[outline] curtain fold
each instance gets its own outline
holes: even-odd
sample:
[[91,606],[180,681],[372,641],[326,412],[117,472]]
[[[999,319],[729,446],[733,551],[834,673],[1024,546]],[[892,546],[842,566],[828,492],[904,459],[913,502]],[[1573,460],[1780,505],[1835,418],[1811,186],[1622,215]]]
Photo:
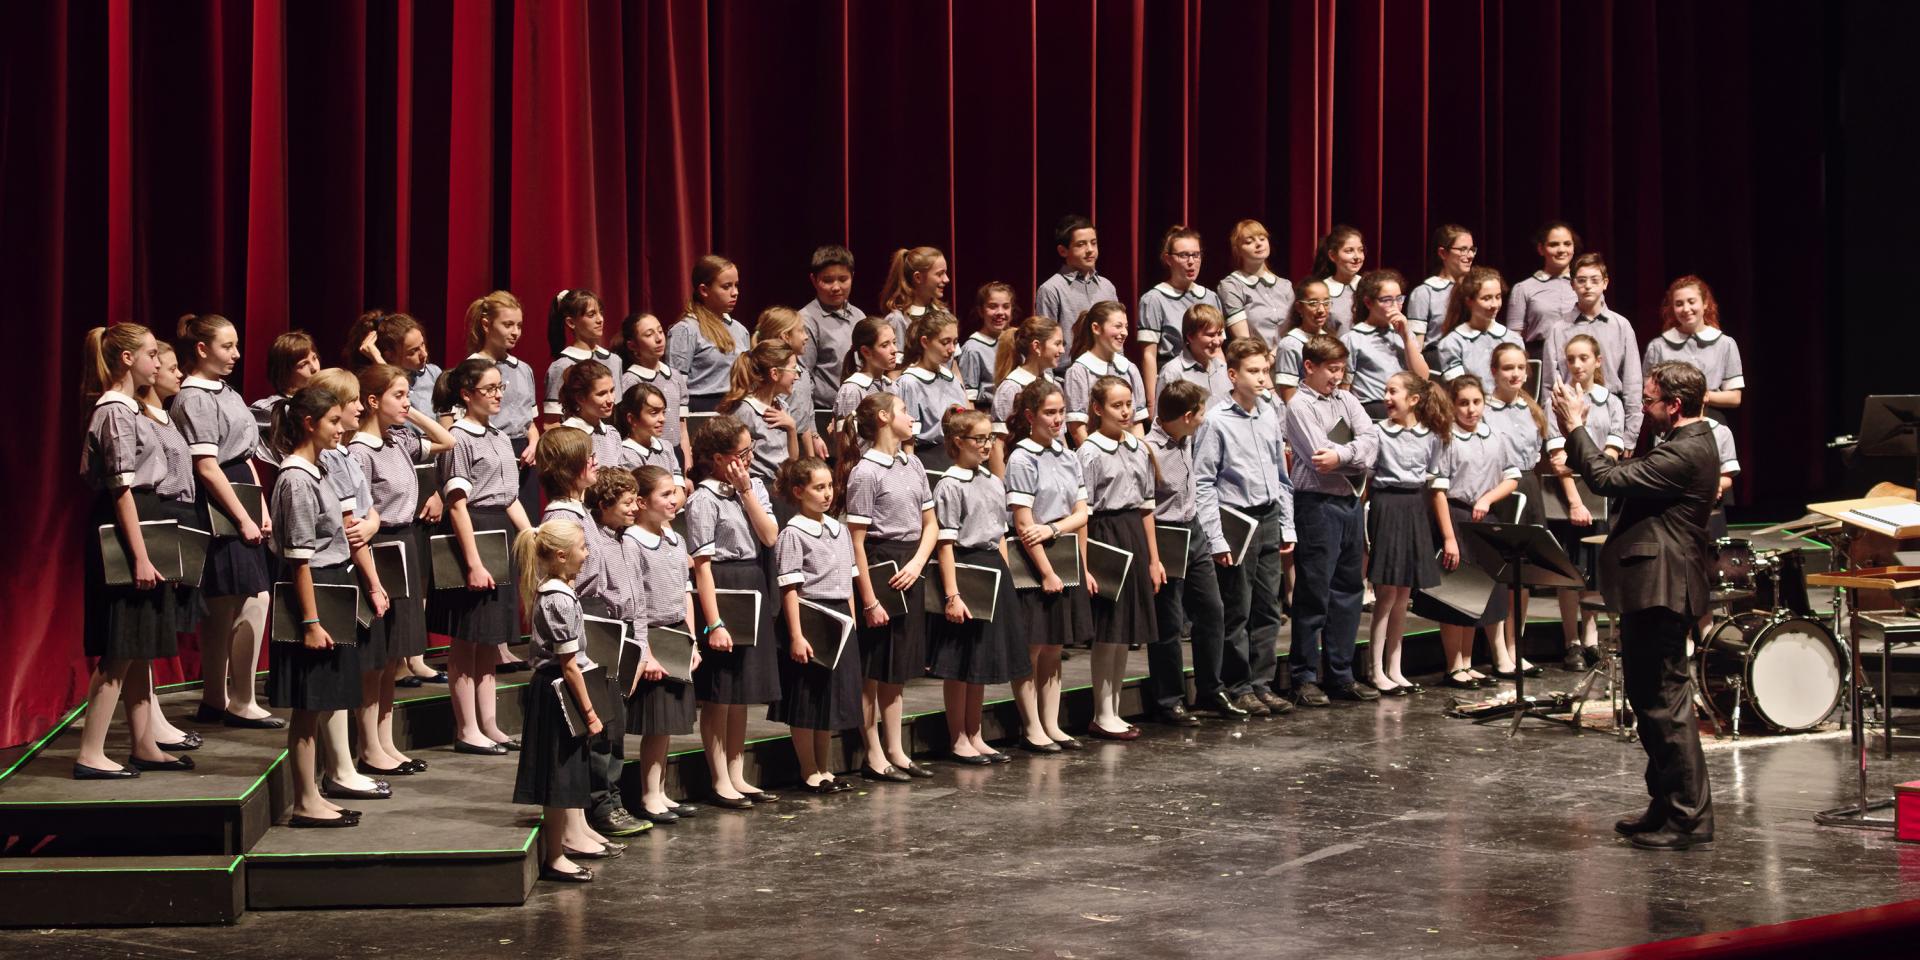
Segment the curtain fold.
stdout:
[[1845,10],[1736,2],[1425,0],[984,0],[900,3],[889,0],[348,0],[320,5],[273,0],[52,0],[0,7],[0,215],[7,247],[0,277],[19,299],[17,384],[35,413],[5,436],[10,537],[31,548],[8,554],[0,596],[15,670],[0,685],[0,742],[19,742],[46,728],[84,684],[77,609],[81,501],[72,484],[83,418],[71,380],[86,327],[133,319],[169,335],[182,312],[220,311],[242,327],[241,385],[250,397],[266,392],[264,353],[276,334],[305,327],[334,362],[351,318],[368,306],[410,311],[425,324],[436,360],[465,356],[464,306],[491,288],[513,289],[529,310],[520,356],[544,370],[546,302],[563,286],[597,289],[611,317],[643,310],[679,317],[693,257],[715,250],[741,264],[743,323],[770,304],[807,301],[806,256],[819,243],[846,242],[857,255],[855,300],[871,311],[895,247],[938,245],[952,264],[951,299],[965,314],[980,283],[1007,280],[1024,303],[1055,266],[1051,227],[1065,213],[1090,213],[1101,226],[1102,268],[1129,304],[1160,278],[1159,237],[1176,221],[1203,232],[1209,286],[1232,267],[1227,232],[1243,216],[1268,224],[1280,274],[1303,274],[1319,237],[1338,221],[1365,231],[1371,264],[1394,266],[1416,282],[1430,270],[1427,236],[1441,222],[1467,224],[1485,261],[1517,279],[1537,267],[1529,237],[1542,220],[1566,218],[1613,264],[1610,304],[1632,318],[1643,341],[1658,332],[1657,299],[1672,276],[1696,272],[1712,282],[1755,385],[1739,415],[1745,502],[1781,506],[1827,481],[1814,451],[1828,425],[1803,409],[1844,388],[1823,378],[1832,344],[1806,337],[1790,352],[1764,346],[1799,329],[1824,301],[1824,97],[1833,25]]

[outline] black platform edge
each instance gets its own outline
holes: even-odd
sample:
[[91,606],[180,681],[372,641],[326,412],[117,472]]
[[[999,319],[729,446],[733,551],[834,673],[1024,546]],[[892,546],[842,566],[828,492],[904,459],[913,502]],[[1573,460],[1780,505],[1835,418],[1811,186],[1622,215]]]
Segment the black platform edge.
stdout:
[[538,876],[537,828],[531,828],[523,849],[486,851],[400,851],[329,854],[254,854],[247,856],[246,907],[255,910],[334,908],[411,908],[441,906],[521,905],[530,893]]
[[240,856],[190,856],[182,857],[100,857],[87,859],[22,857],[0,862],[0,928],[29,928],[231,924],[245,910],[246,864]]

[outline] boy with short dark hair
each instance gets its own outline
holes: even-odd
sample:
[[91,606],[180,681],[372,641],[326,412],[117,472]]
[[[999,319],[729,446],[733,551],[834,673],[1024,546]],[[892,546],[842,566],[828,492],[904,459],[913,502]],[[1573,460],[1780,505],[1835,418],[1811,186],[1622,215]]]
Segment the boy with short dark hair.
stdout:
[[1079,316],[1097,302],[1120,299],[1113,283],[1096,273],[1099,254],[1097,233],[1091,221],[1083,215],[1074,214],[1062,218],[1055,228],[1054,237],[1056,252],[1062,262],[1059,271],[1042,283],[1035,293],[1033,304],[1034,314],[1054,320],[1060,327],[1065,347],[1056,366],[1056,374],[1062,377],[1075,355],[1071,331]]
[[820,411],[832,411],[842,379],[844,359],[849,350],[852,329],[866,314],[850,302],[854,262],[851,252],[839,244],[830,244],[815,248],[810,259],[809,276],[817,297],[800,310],[809,339],[801,354],[802,367],[811,375],[813,409]]

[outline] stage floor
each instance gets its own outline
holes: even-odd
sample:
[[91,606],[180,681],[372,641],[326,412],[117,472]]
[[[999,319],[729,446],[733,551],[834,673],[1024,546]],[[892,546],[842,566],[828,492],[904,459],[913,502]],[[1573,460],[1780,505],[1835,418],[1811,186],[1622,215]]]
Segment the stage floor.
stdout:
[[[344,957],[377,951],[422,960],[444,957],[919,957],[1458,956],[1539,956],[1746,927],[1920,897],[1920,848],[1896,844],[1887,834],[1815,827],[1810,814],[1848,798],[1849,750],[1845,737],[1752,739],[1709,752],[1719,841],[1678,855],[1635,850],[1611,834],[1611,821],[1643,807],[1640,748],[1606,734],[1529,725],[1519,738],[1441,715],[1446,696],[1436,691],[1375,706],[1350,705],[1182,733],[1150,725],[1141,741],[980,769],[936,763],[937,778],[819,799],[791,793],[779,805],[736,814],[705,808],[697,819],[638,836],[624,859],[601,865],[599,882],[580,888],[540,884],[524,908],[253,912],[231,927],[0,933],[0,954],[139,957],[209,956]],[[1920,776],[1920,753],[1874,762],[1874,792]],[[1564,686],[1570,675],[1549,671],[1547,687]]]

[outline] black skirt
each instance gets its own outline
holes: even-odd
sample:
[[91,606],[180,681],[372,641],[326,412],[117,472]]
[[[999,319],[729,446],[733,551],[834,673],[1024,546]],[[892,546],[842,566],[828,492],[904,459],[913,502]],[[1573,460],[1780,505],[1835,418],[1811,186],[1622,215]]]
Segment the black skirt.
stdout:
[[[1083,585],[1068,585],[1058,594],[1049,594],[1039,588],[1020,589],[1016,592],[1021,612],[1021,622],[1029,646],[1053,645],[1082,646],[1090,644],[1093,634],[1093,621],[1089,595]],[[1008,550],[1025,550],[1016,542],[1010,541]]]
[[410,523],[395,527],[383,527],[373,538],[374,543],[396,542],[402,544],[407,556],[408,597],[397,597],[394,584],[382,584],[389,593],[391,605],[386,615],[375,622],[369,633],[369,641],[362,662],[369,670],[378,668],[388,661],[424,654],[428,644],[424,599],[427,595],[426,565],[428,556],[423,540],[427,527]]
[[[206,598],[235,596],[248,597],[267,592],[273,580],[265,544],[250,545],[240,538],[215,538],[209,546],[200,589]],[[243,457],[221,464],[221,471],[230,483],[255,484],[255,478],[249,467],[249,457]],[[196,483],[197,495],[195,506],[198,529],[210,530],[212,505],[204,486]]]
[[[170,583],[147,590],[107,586],[103,562],[97,543],[97,526],[116,522],[111,493],[98,496],[86,532],[83,590],[84,612],[84,651],[87,656],[117,661],[143,660],[176,655],[179,593]],[[149,494],[135,493],[138,516],[149,517],[161,515],[158,501]]]
[[[589,737],[573,735],[568,729],[558,696],[572,696],[563,683],[560,693],[553,688],[553,682],[564,675],[558,665],[538,669],[522,692],[522,748],[519,755],[513,797],[513,803],[562,808],[586,808],[590,803]],[[558,829],[556,824],[547,824],[548,829]]]
[[[358,708],[362,703],[361,670],[361,650],[357,643],[341,644],[336,636],[336,645],[326,650],[311,650],[299,642],[269,640],[269,672],[267,686],[268,701],[272,706],[309,711],[328,711]],[[355,573],[350,563],[336,566],[310,569],[315,585],[358,585]]]
[[[1487,626],[1504,622],[1510,607],[1510,597],[1506,587],[1496,582],[1490,589],[1489,599],[1481,618],[1473,619],[1421,593],[1415,593],[1412,611],[1415,615],[1453,626]],[[1497,575],[1503,563],[1499,555],[1463,531],[1463,525],[1471,521],[1471,505],[1449,499],[1447,503],[1461,556],[1460,567],[1475,566],[1491,576]],[[1438,534],[1436,522],[1433,536],[1437,544],[1445,542]]]
[[[510,562],[506,570],[489,570],[496,582],[492,591],[472,591],[463,585],[431,591],[427,611],[427,622],[431,630],[459,640],[480,645],[504,645],[518,638],[520,616],[512,566]],[[505,507],[475,507],[469,504],[468,512],[474,533],[496,530],[506,531],[512,540],[513,527]],[[451,535],[455,532],[451,520],[444,520],[436,532]]]
[[[694,731],[696,715],[696,701],[693,684],[667,679],[652,682],[643,678],[638,680],[627,702],[626,719],[626,733],[644,736],[666,736],[690,734]],[[686,629],[685,621],[665,625],[677,629]]]
[[1090,598],[1094,643],[1145,644],[1155,640],[1157,622],[1153,601],[1154,593],[1149,566],[1150,556],[1142,516],[1139,510],[1095,511],[1086,530],[1089,539],[1133,553],[1125,585],[1099,583],[1101,593]]
[[543,511],[537,469],[518,461],[530,444],[527,437],[523,435],[511,440],[512,450],[515,456],[518,486],[516,498],[530,518],[538,518]]
[[[175,625],[177,633],[197,631],[199,625],[205,618],[206,611],[202,592],[198,584],[174,584],[175,604]],[[159,516],[164,519],[172,519],[182,526],[202,529],[193,500],[163,500],[158,500]]]
[[[907,612],[905,616],[890,617],[888,625],[877,628],[859,627],[859,640],[864,679],[892,684],[904,684],[925,674],[927,629],[923,587],[917,583],[906,589]],[[869,566],[891,561],[905,567],[917,550],[917,542],[886,540],[869,536],[863,543]],[[884,584],[874,584],[876,594]]]
[[1368,580],[1375,585],[1431,589],[1440,583],[1442,571],[1436,556],[1430,491],[1423,488],[1402,489],[1375,486],[1371,489],[1367,512],[1369,544]]
[[[1000,684],[1031,676],[1031,663],[1021,617],[1021,605],[1012,586],[1011,574],[997,549],[954,548],[956,563],[995,568],[1002,573],[993,622],[973,619],[959,625],[947,621],[943,609],[929,612],[929,671],[933,677],[975,684]],[[929,576],[938,577],[937,567],[929,567]]]
[[1586,592],[1599,590],[1597,575],[1600,546],[1581,542],[1586,537],[1606,534],[1610,528],[1609,521],[1596,519],[1589,525],[1585,527],[1574,526],[1570,521],[1557,520],[1548,522],[1548,529],[1582,574]]
[[1516,492],[1525,495],[1526,501],[1518,518],[1517,523],[1540,526],[1545,526],[1544,495],[1544,488],[1540,475],[1531,469],[1522,473]]
[[[800,729],[837,731],[860,728],[863,724],[862,692],[863,681],[856,637],[849,637],[848,645],[833,668],[794,661],[789,644],[791,635],[786,618],[778,617],[779,633],[783,641],[779,654],[783,696],[769,711],[769,719]],[[845,600],[815,600],[819,604],[840,610],[850,609]],[[832,638],[808,638],[817,645]]]
[[[704,633],[699,630],[701,662],[693,672],[695,695],[699,701],[724,705],[769,704],[781,698],[780,674],[777,659],[782,642],[774,630],[772,613],[775,607],[766,563],[761,559],[710,562],[715,589],[752,590],[763,596],[755,645],[723,652],[714,651],[706,646]],[[706,621],[699,602],[694,605],[703,629]]]

